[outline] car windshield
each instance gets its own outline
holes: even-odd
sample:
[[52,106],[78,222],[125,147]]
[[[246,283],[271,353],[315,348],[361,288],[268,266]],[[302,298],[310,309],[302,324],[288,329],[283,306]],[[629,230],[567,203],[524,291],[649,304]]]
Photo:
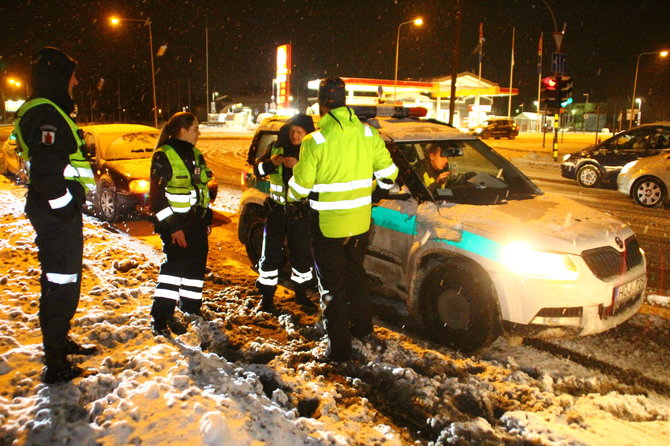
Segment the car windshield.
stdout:
[[[516,167],[480,140],[457,140],[396,143],[404,159],[410,166],[414,178],[409,178],[407,182],[411,189],[424,188],[418,193],[425,196],[426,189],[434,201],[440,200],[476,204],[490,204],[504,200],[529,198],[535,195],[544,193]],[[448,170],[450,172],[446,181],[441,185],[437,179],[441,173]],[[431,158],[438,157],[447,158],[447,165],[440,165],[438,160],[431,163]]]
[[109,161],[116,160],[128,160],[135,159],[150,158],[154,152],[158,137],[158,133],[154,132],[137,132],[133,133],[111,134],[101,135],[100,142],[104,159]]

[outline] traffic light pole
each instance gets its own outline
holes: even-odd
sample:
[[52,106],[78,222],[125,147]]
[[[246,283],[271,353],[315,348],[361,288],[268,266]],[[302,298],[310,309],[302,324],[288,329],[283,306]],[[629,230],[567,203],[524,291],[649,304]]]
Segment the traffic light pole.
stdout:
[[559,74],[555,74],[556,88],[556,98],[554,120],[554,137],[553,141],[552,150],[553,161],[558,161],[558,141],[559,125],[561,105],[562,78],[562,75]]

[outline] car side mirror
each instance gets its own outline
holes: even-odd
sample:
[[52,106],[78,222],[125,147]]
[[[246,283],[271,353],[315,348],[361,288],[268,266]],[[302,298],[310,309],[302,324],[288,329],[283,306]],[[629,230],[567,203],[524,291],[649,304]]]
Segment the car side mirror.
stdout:
[[405,185],[400,185],[396,182],[390,189],[386,199],[406,200],[411,198],[411,194],[408,187]]

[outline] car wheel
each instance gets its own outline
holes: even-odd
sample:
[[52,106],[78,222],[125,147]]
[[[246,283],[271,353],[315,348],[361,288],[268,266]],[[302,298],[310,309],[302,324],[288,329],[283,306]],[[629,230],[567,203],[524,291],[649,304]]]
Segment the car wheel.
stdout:
[[465,351],[472,351],[487,345],[494,341],[500,333],[500,317],[491,282],[484,272],[460,263],[444,262],[430,266],[420,286],[419,294],[421,314],[425,326],[435,340],[448,346]]
[[265,220],[262,210],[259,206],[250,206],[250,207],[239,221],[244,221],[243,225],[240,229],[244,235],[244,242],[247,255],[253,267],[257,268],[258,262],[262,254]]
[[488,139],[490,136],[488,132],[482,132],[480,135],[481,139]]
[[645,177],[636,181],[632,189],[632,194],[636,203],[644,207],[651,208],[660,207],[666,199],[667,193],[666,189],[663,183],[656,178],[650,177]]
[[600,172],[596,166],[589,164],[581,167],[577,170],[576,179],[579,184],[584,187],[591,188],[597,186],[601,181],[601,177]]
[[516,135],[512,133],[513,134],[509,134],[508,139],[513,140],[515,139]]
[[103,221],[113,222],[117,220],[119,216],[118,199],[113,184],[108,180],[102,180],[97,188],[97,206],[96,213]]

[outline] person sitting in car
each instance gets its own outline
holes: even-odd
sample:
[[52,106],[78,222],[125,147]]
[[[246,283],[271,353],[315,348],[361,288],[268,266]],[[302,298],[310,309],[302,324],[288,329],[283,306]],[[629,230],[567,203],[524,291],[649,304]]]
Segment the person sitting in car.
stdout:
[[421,163],[416,170],[423,183],[431,193],[435,193],[439,189],[447,187],[457,183],[458,175],[452,173],[449,164],[448,157],[443,155],[441,147],[432,143],[427,145],[428,156],[424,163]]

